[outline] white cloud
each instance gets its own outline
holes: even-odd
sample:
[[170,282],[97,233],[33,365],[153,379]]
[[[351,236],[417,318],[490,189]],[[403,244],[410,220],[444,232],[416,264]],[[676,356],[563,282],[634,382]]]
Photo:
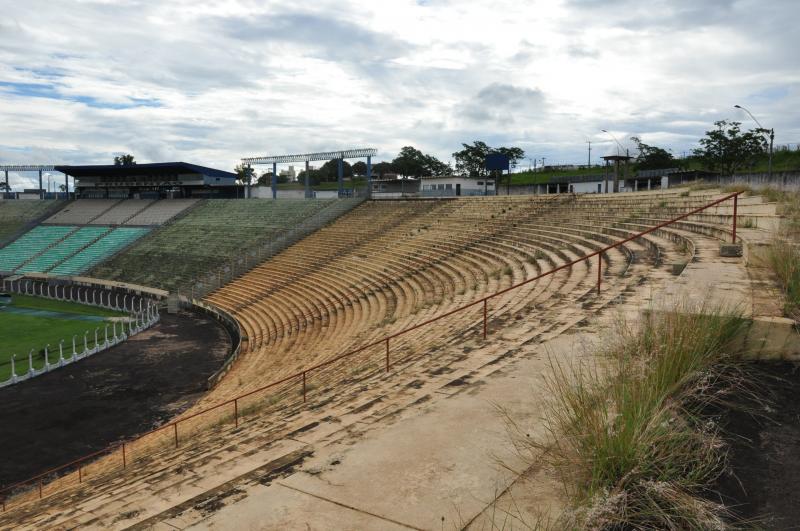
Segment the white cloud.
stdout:
[[0,28],[0,163],[108,163],[118,151],[133,152],[139,161],[182,160],[229,169],[243,156],[370,145],[387,158],[409,143],[447,160],[460,144],[481,138],[492,144],[519,144],[532,156],[555,162],[583,162],[587,139],[596,143],[598,157],[616,146],[600,129],[610,129],[622,141],[635,134],[679,153],[690,148],[716,118],[748,119],[732,109],[736,102],[749,107],[766,126],[776,128],[776,143],[799,142],[800,62],[793,47],[800,8],[794,0],[775,0],[768,9],[756,0],[657,0],[648,4],[631,0],[441,1],[316,1],[311,5],[274,1],[229,0],[212,4],[191,1],[67,2],[5,2]]

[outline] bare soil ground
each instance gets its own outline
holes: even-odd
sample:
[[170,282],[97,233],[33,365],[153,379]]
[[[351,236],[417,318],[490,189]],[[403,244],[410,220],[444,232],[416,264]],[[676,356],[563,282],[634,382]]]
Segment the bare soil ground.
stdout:
[[763,376],[763,398],[771,401],[768,407],[760,409],[763,416],[756,416],[734,408],[723,415],[722,422],[729,435],[725,438],[731,448],[730,473],[723,475],[716,486],[724,502],[732,508],[737,515],[768,529],[800,529],[800,364],[787,362],[761,362],[754,369]]
[[170,419],[192,405],[205,391],[207,378],[221,366],[230,349],[230,339],[224,327],[209,317],[196,313],[164,314],[159,324],[114,348],[48,374],[0,390],[0,445],[5,454],[0,467],[0,485],[11,484],[106,447],[112,443],[151,429]]

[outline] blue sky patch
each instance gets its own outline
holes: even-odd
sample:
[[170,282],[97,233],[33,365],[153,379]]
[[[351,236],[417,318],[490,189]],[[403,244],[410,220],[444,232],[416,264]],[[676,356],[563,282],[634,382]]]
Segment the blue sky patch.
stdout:
[[25,97],[43,98],[77,102],[82,103],[90,107],[108,109],[125,109],[139,107],[160,107],[161,103],[157,99],[137,98],[128,98],[128,102],[110,102],[101,100],[91,96],[78,96],[66,95],[61,93],[57,84],[51,83],[24,83],[0,81],[0,92],[6,92],[15,95]]

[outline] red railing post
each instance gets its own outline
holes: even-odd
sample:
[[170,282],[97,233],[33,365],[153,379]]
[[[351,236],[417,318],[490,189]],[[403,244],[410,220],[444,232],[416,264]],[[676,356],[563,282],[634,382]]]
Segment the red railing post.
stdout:
[[127,466],[126,445],[126,443],[123,443],[122,446],[122,452],[123,468],[125,469]]
[[487,336],[487,299],[484,299],[483,304],[483,339],[485,340]]
[[175,446],[177,449],[178,445],[178,434],[177,423],[176,421],[173,425],[174,431],[174,436]]
[[390,365],[389,360],[389,338],[387,337],[385,341],[385,355],[386,371],[388,374]]
[[238,427],[239,423],[238,418],[238,399],[234,399],[233,404],[234,402],[234,409],[235,423],[235,427]]
[[602,262],[602,252],[598,254],[598,262],[597,283],[597,294],[600,295],[601,287]]
[[738,198],[738,194],[734,196],[733,217],[732,241],[732,243],[736,244],[737,221]]
[[306,371],[303,371],[302,376],[302,386],[303,402],[305,403],[307,400],[307,380]]

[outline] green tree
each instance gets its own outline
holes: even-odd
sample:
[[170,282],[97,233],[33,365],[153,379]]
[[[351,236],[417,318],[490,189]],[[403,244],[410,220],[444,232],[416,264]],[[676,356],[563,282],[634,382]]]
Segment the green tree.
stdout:
[[447,175],[452,173],[450,166],[441,161],[435,157],[430,155],[425,155],[424,171],[425,171],[424,175],[439,176]]
[[732,175],[739,169],[752,163],[757,156],[763,154],[767,149],[768,144],[764,134],[769,131],[758,128],[742,133],[740,128],[741,122],[721,120],[713,123],[717,128],[706,132],[706,136],[698,141],[703,147],[693,150],[694,155],[711,171],[719,171],[726,175]]
[[[321,181],[321,174],[320,170],[314,169],[309,170],[309,184],[312,186],[318,185]],[[303,170],[298,173],[297,177],[298,183],[304,184],[306,171]]]
[[132,154],[122,154],[122,155],[114,157],[114,166],[126,166],[135,165],[136,163]]
[[400,151],[398,155],[391,163],[392,168],[395,172],[408,177],[419,177],[435,175],[442,175],[449,172],[449,167],[434,156],[426,154],[411,146],[405,146]]
[[452,154],[456,162],[456,173],[474,178],[487,176],[488,172],[485,168],[485,160],[488,155],[498,153],[506,154],[509,158],[510,167],[515,167],[518,161],[524,157],[525,153],[521,148],[515,147],[504,147],[492,148],[484,142],[476,140],[472,145],[462,143],[463,149]]
[[[257,184],[263,186],[271,186],[272,174],[273,172],[269,171],[262,174],[257,180]],[[276,181],[279,184],[283,184],[289,181],[287,175],[282,175],[278,174]]]
[[381,177],[385,174],[389,173],[393,173],[395,171],[393,168],[391,163],[387,162],[381,162],[373,165],[373,175]]
[[642,170],[661,169],[672,168],[676,166],[676,161],[672,155],[665,149],[643,143],[639,137],[634,136],[630,138],[637,145],[638,154],[635,160],[636,168]]
[[[328,161],[319,168],[318,173],[319,178],[321,181],[334,182],[338,180],[338,159],[333,159]],[[347,178],[352,177],[353,173],[352,166],[347,161],[343,161],[343,177]]]
[[354,175],[359,176],[365,176],[367,172],[367,166],[366,162],[362,161],[356,161],[352,166],[352,170]]
[[391,162],[392,167],[394,171],[404,176],[415,177],[421,177],[425,172],[426,159],[424,154],[417,149],[411,146],[404,146],[400,151],[397,157]]
[[234,169],[238,180],[244,184],[249,186],[252,182],[254,178],[255,174],[255,170],[249,165],[239,164]]

